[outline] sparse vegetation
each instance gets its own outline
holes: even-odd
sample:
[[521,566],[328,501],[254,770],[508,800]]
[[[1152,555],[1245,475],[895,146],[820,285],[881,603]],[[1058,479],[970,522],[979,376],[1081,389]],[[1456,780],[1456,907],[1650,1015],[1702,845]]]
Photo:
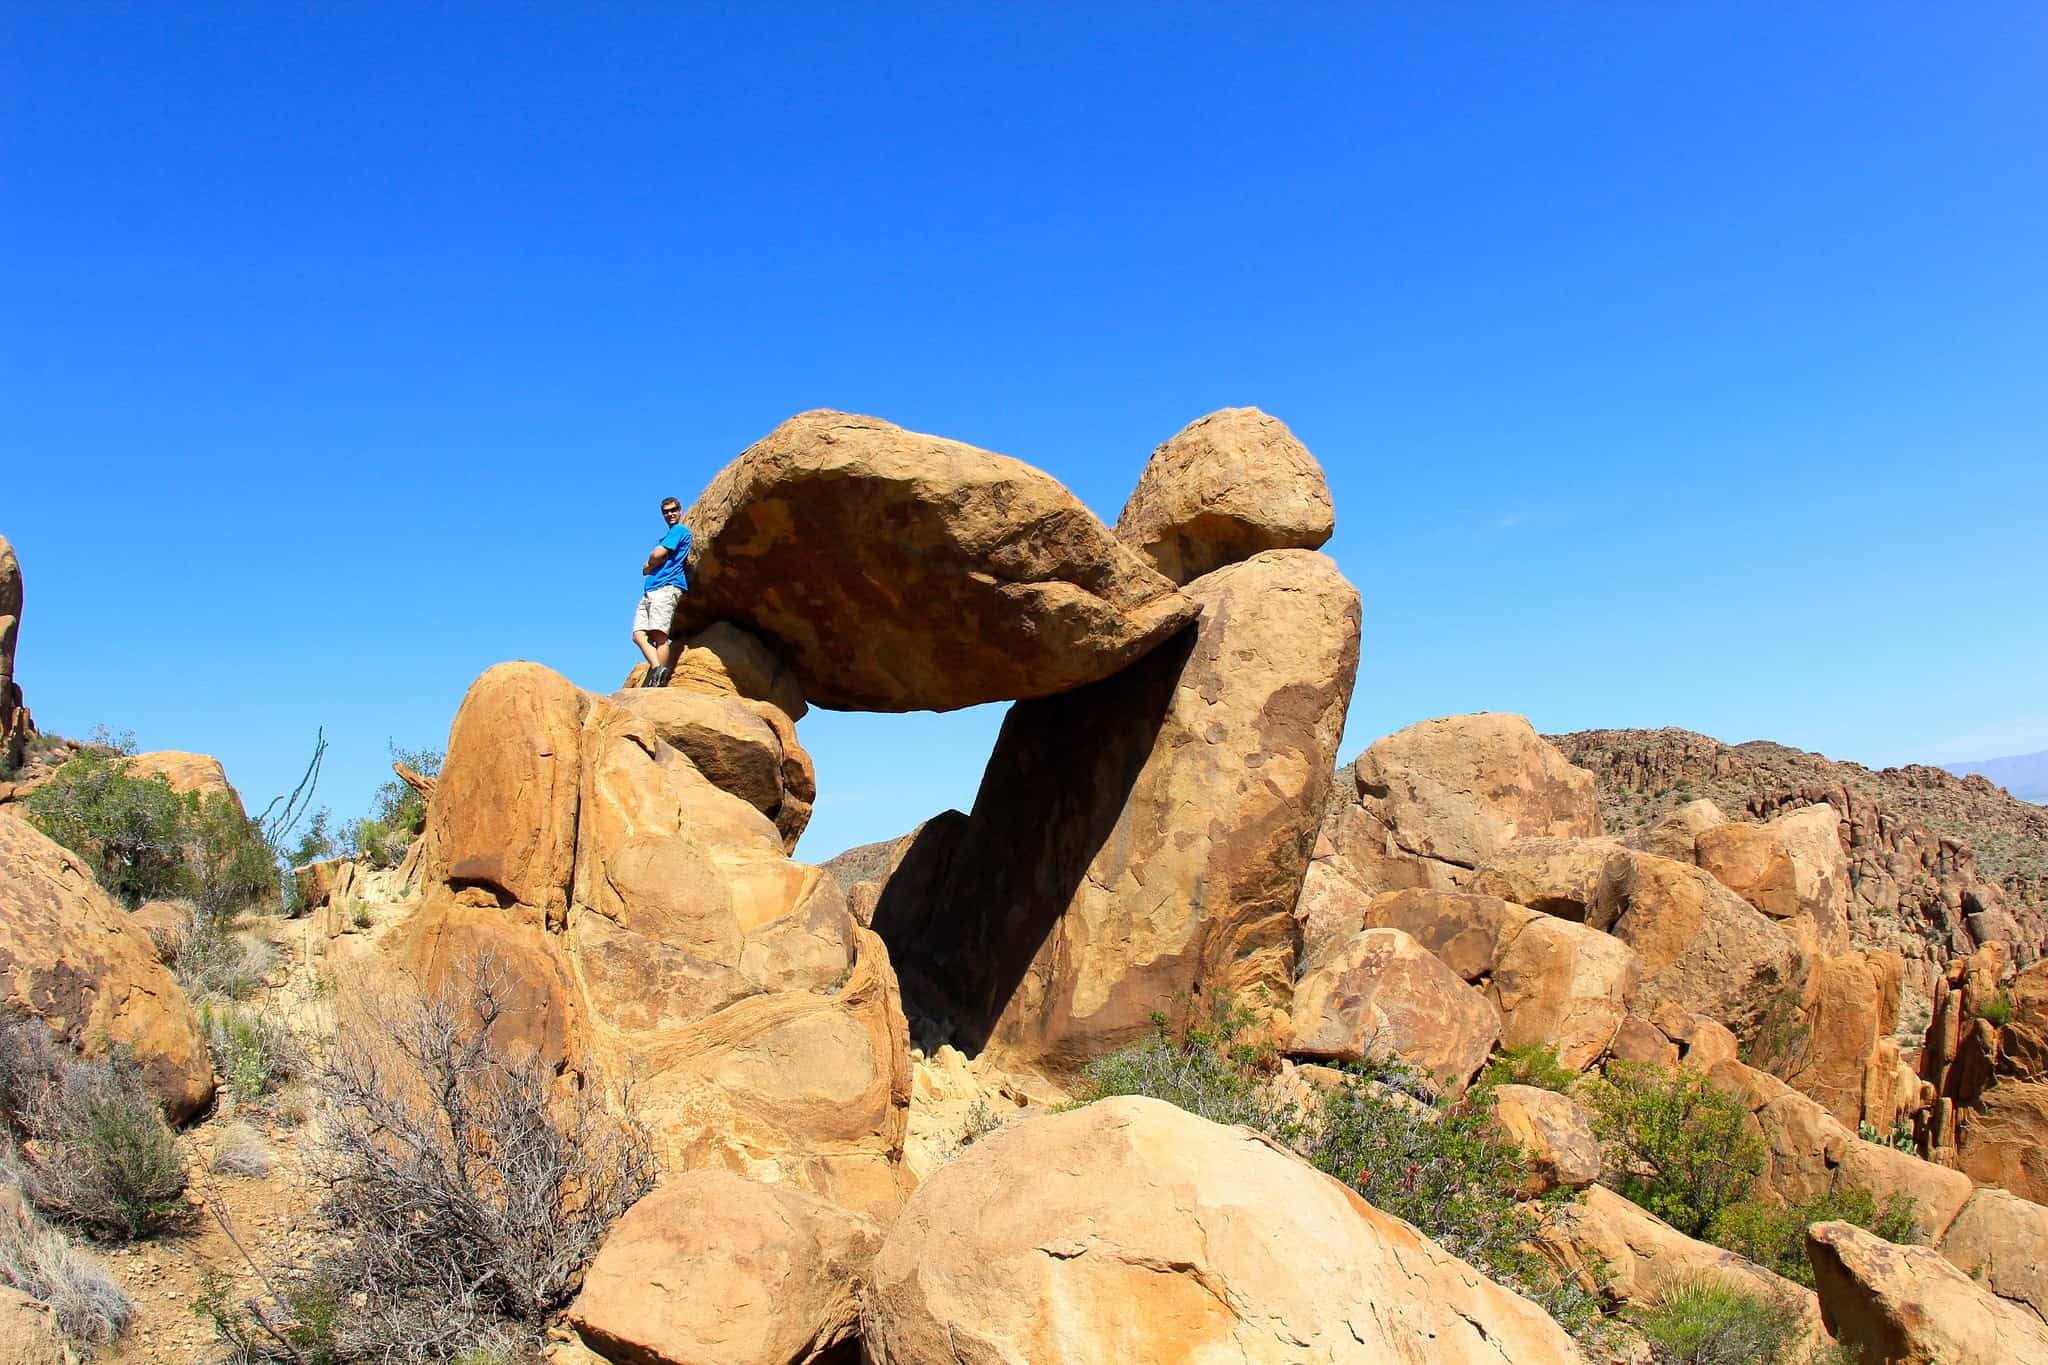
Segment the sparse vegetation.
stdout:
[[1810,1025],[1797,988],[1787,984],[1767,998],[1754,1031],[1741,1043],[1740,1054],[1746,1065],[1783,1077],[1794,1074],[1810,1057]]
[[1554,1046],[1538,1043],[1503,1049],[1490,1063],[1483,1075],[1481,1083],[1486,1086],[1509,1084],[1530,1086],[1570,1095],[1583,1077],[1561,1064]]
[[1708,1231],[1707,1240],[1746,1257],[1788,1279],[1811,1288],[1816,1281],[1805,1247],[1806,1230],[1815,1222],[1845,1221],[1870,1231],[1888,1241],[1903,1244],[1917,1240],[1914,1224],[1915,1201],[1909,1196],[1893,1196],[1880,1205],[1869,1189],[1853,1188],[1825,1193],[1811,1200],[1782,1207],[1749,1197],[1730,1205],[1717,1216]]
[[486,958],[457,973],[447,990],[398,1000],[366,991],[361,1014],[340,1022],[313,1079],[325,1107],[312,1154],[328,1238],[310,1264],[271,1278],[275,1291],[237,1304],[218,1285],[199,1307],[238,1360],[445,1362],[479,1351],[517,1360],[537,1344],[545,1318],[565,1302],[612,1221],[653,1185],[654,1165],[647,1136],[634,1120],[611,1115],[595,1075],[573,1086],[532,1052],[504,1040],[515,1014],[506,973]]
[[269,1013],[241,1008],[232,1003],[207,1001],[200,1006],[201,1023],[216,1068],[239,1099],[246,1103],[268,1095],[299,1072],[303,1063],[302,1049],[288,1028]]
[[1698,1072],[1615,1060],[1585,1093],[1595,1112],[1596,1128],[1605,1148],[1603,1182],[1689,1236],[1701,1238],[1717,1216],[1747,1193],[1765,1163],[1761,1141],[1744,1129],[1742,1105]]
[[[346,841],[348,854],[378,869],[396,866],[425,824],[425,798],[408,783],[395,775],[384,782],[373,796],[371,810],[350,828]],[[424,777],[437,777],[444,756],[439,750],[402,750],[393,745],[390,749],[392,759]]]
[[217,1140],[209,1165],[211,1172],[222,1175],[256,1178],[268,1175],[275,1165],[275,1157],[255,1131],[244,1124],[236,1123],[228,1126]]
[[[187,1173],[174,1137],[131,1054],[120,1048],[103,1059],[85,1059],[55,1048],[46,1051],[47,1069],[38,1075],[23,1068],[8,1087],[20,1097],[9,1113],[10,1124],[23,1138],[22,1184],[31,1204],[45,1216],[102,1240],[130,1240],[183,1224],[192,1212],[183,1198]],[[27,1020],[26,1029],[42,1027]]]
[[1997,1027],[2003,1028],[2010,1023],[2014,1012],[2014,1003],[2010,995],[2001,991],[1985,1000],[1979,1010],[1979,1017]]
[[[97,1260],[79,1250],[60,1230],[47,1224],[30,1206],[13,1210],[0,1206],[0,1283],[50,1305],[65,1336],[76,1347],[86,1351],[120,1338],[136,1311],[132,1300]],[[26,1202],[28,1174],[19,1157],[0,1141],[0,1189],[14,1189]]]
[[1675,1287],[1635,1319],[1650,1344],[1655,1365],[1774,1365],[1793,1359],[1800,1337],[1799,1309],[1793,1300],[1748,1292],[1716,1279],[1700,1279]]

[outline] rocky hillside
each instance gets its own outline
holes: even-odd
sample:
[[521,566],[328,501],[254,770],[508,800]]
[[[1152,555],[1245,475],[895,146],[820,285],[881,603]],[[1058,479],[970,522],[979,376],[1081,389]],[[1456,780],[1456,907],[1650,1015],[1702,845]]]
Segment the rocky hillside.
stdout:
[[2037,753],[1944,765],[1944,769],[1959,776],[1980,775],[2004,787],[2014,796],[2025,802],[2039,804],[2048,803],[2048,750]]
[[1617,834],[1645,827],[1687,802],[1707,797],[1734,819],[1764,820],[1790,809],[1825,800],[1839,812],[1850,863],[1852,926],[1860,943],[1898,948],[1907,958],[1936,963],[1998,938],[2011,943],[2021,963],[2041,958],[2048,935],[2048,809],[2020,801],[1981,776],[1959,777],[1927,764],[1877,770],[1764,741],[1731,745],[1680,728],[1657,730],[1595,730],[1550,737],[1572,762],[1594,773],[1606,826]]

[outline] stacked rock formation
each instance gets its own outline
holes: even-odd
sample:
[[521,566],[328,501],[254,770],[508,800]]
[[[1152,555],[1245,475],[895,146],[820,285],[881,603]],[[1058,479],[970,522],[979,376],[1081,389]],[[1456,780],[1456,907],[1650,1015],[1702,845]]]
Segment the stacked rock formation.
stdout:
[[20,621],[24,603],[23,581],[19,562],[11,543],[0,535],[0,758],[8,759],[8,767],[19,760],[21,745],[29,728],[29,717],[14,674]]

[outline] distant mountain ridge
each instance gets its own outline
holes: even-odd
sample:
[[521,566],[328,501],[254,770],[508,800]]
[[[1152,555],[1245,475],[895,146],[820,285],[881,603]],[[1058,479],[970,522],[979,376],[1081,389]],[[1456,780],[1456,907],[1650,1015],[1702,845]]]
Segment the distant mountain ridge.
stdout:
[[1945,770],[1958,776],[1980,775],[2004,787],[2016,798],[2038,804],[2048,804],[2048,750],[2030,754],[1942,765]]

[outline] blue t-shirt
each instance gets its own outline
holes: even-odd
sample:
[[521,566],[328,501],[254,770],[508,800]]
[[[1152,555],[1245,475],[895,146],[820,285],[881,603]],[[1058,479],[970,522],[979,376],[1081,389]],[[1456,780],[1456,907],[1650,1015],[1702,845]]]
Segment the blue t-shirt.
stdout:
[[669,529],[658,544],[669,552],[653,573],[645,577],[644,591],[652,591],[659,587],[674,586],[687,591],[685,564],[692,545],[691,533],[685,525],[679,523]]

